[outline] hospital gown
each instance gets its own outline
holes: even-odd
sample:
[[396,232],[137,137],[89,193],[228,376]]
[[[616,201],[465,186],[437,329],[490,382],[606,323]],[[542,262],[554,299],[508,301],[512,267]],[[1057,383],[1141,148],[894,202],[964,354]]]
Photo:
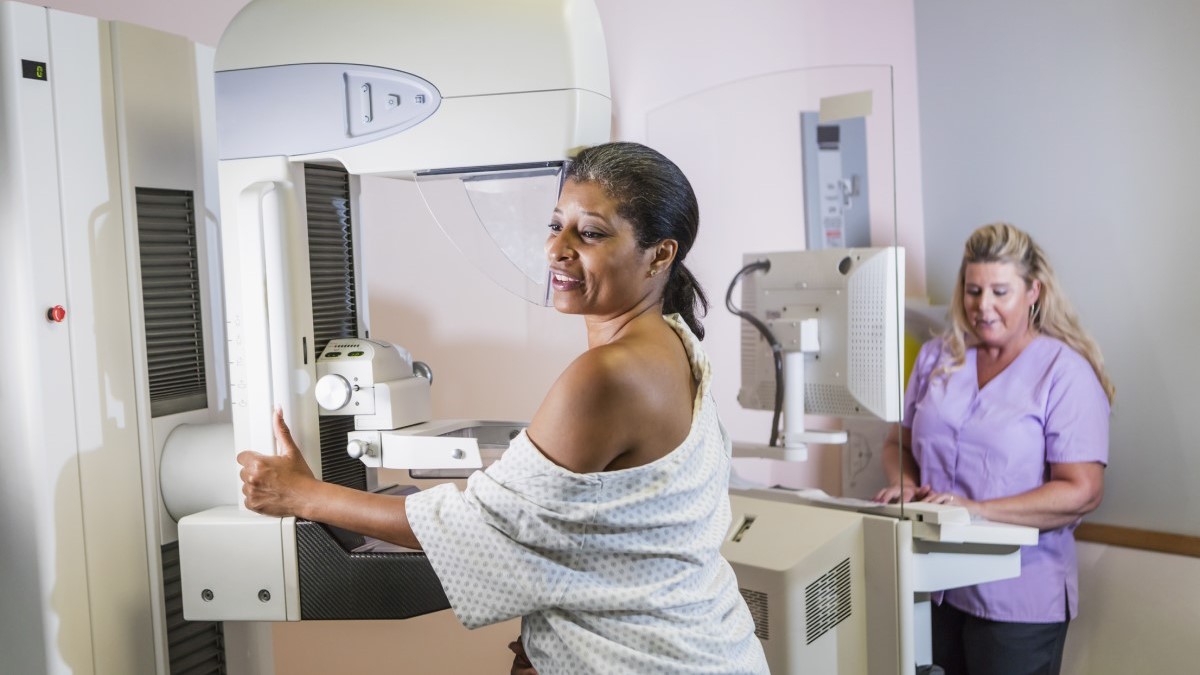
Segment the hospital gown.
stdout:
[[718,419],[711,391],[711,369],[697,339],[676,315],[666,317],[683,341],[699,386],[688,436],[676,450],[647,465],[616,471],[582,474],[572,472],[547,460],[522,431],[497,463],[471,477],[464,492],[449,483],[408,497],[407,516],[444,588],[456,617],[469,629],[523,616],[521,633],[528,658],[542,675],[561,673],[768,673],[752,620],[730,566],[718,553],[731,519],[727,489],[730,466],[730,442]]

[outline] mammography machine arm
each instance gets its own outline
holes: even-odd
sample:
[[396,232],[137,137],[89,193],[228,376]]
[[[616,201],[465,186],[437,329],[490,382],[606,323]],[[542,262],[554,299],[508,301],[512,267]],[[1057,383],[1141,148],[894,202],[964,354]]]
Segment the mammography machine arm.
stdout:
[[[608,141],[611,115],[606,52],[598,14],[592,0],[534,0],[518,11],[490,0],[391,1],[254,0],[237,15],[224,34],[216,54],[217,109],[221,159],[219,167],[234,446],[221,452],[273,449],[272,412],[281,408],[310,466],[320,475],[318,413],[316,384],[321,374],[314,342],[305,213],[304,164],[342,166],[350,175],[413,179],[436,219],[462,253],[502,285],[544,305],[545,269],[529,263],[522,228],[541,228],[557,196],[559,170],[575,149]],[[291,620],[317,618],[401,618],[445,607],[445,598],[420,553],[353,554],[362,538],[289,518],[268,518],[231,504],[183,517],[179,529],[185,615],[196,620]],[[375,420],[356,425],[347,443],[368,466],[394,465],[459,472],[482,462],[478,449],[511,431],[505,424],[430,420],[426,384],[408,378],[372,396]],[[386,586],[395,580],[390,607],[369,601],[363,586]],[[238,494],[239,477],[231,472],[220,494]],[[340,578],[358,585],[319,591],[325,581]],[[405,405],[385,405],[384,398],[402,396]],[[425,590],[404,589],[409,580]]]

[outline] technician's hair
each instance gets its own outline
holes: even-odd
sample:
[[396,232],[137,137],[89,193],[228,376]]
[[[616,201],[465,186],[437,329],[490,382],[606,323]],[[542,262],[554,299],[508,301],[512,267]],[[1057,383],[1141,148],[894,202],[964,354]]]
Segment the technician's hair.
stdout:
[[617,214],[633,224],[640,249],[645,250],[667,239],[675,240],[679,246],[671,266],[663,298],[663,314],[679,313],[698,338],[704,339],[704,328],[697,317],[707,314],[708,300],[698,281],[683,263],[696,238],[699,224],[699,207],[692,187],[680,168],[660,153],[644,145],[630,142],[615,142],[587,148],[581,151],[568,166],[564,179],[597,184],[618,203]]
[[1030,322],[1033,329],[1062,341],[1089,361],[1111,403],[1115,397],[1115,387],[1105,370],[1103,358],[1098,345],[1081,326],[1077,315],[1064,293],[1044,252],[1027,233],[1008,223],[993,223],[979,228],[972,233],[966,243],[951,304],[951,325],[944,334],[944,344],[951,357],[949,363],[938,372],[951,372],[964,366],[967,343],[974,338],[963,302],[966,266],[972,263],[1011,263],[1028,286],[1035,280],[1040,281],[1040,297],[1031,310]]

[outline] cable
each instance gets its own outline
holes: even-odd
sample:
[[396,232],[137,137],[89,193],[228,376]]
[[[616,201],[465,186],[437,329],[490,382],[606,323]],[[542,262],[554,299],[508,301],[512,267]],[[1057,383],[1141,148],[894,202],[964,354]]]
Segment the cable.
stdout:
[[759,260],[744,266],[733,278],[728,288],[725,300],[727,310],[743,319],[755,327],[769,344],[773,352],[775,371],[775,392],[774,411],[769,445],[775,448],[778,444],[778,440],[784,393],[783,351],[781,345],[767,326],[755,316],[734,306],[732,299],[734,289],[741,278],[748,273],[754,271],[769,272],[771,264],[769,260]]

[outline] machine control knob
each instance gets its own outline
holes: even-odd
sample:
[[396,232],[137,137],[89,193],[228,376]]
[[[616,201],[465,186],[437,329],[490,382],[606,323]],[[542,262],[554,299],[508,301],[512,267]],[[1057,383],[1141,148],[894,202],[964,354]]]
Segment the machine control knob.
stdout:
[[318,380],[315,386],[315,397],[320,407],[326,410],[333,411],[339,410],[349,403],[353,392],[352,388],[345,378],[340,375],[331,373],[325,375]]
[[354,459],[359,459],[364,456],[371,456],[370,444],[366,441],[358,439],[354,439],[349,441],[347,445],[347,454]]
[[432,385],[433,381],[433,373],[431,368],[427,363],[420,361],[413,361],[413,370],[415,375],[424,378]]

